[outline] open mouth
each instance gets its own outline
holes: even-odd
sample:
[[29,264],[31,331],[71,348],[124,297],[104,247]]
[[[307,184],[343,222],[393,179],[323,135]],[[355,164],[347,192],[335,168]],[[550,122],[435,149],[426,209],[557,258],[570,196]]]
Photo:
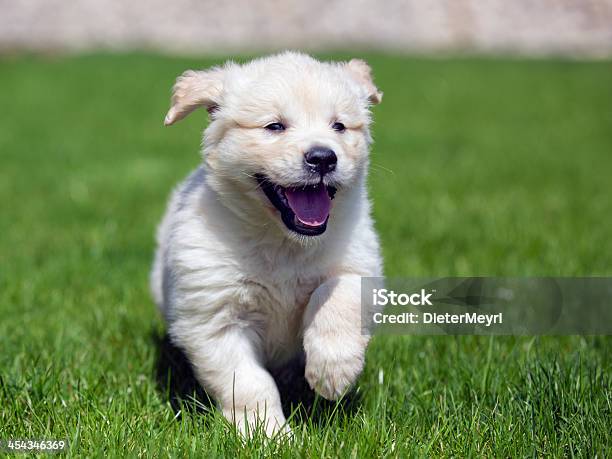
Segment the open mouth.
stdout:
[[263,175],[257,175],[256,180],[269,200],[280,213],[282,220],[287,228],[301,235],[314,236],[324,233],[326,229],[331,207],[331,202],[336,192],[336,188],[320,182],[315,185],[309,185],[285,187],[271,182]]

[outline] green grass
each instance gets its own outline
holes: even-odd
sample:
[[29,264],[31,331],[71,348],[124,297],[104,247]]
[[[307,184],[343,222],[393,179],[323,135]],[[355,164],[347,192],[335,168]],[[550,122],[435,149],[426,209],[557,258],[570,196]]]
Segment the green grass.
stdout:
[[[172,129],[161,127],[174,77],[186,68],[210,65],[212,60],[180,59],[142,55],[70,57],[3,57],[0,63],[0,438],[68,438],[73,456],[225,455],[254,456],[273,453],[283,457],[452,456],[607,456],[612,454],[612,339],[604,337],[375,337],[370,348],[366,369],[357,386],[358,403],[294,422],[294,443],[265,443],[258,437],[241,448],[239,439],[215,412],[173,411],[167,390],[158,384],[159,340],[165,329],[150,299],[146,282],[153,249],[153,234],[171,187],[199,162],[198,150],[205,113],[198,113]],[[394,276],[488,275],[612,275],[612,63],[480,59],[436,60],[368,56],[385,97],[375,112],[371,181],[376,220],[384,248],[386,274]]]

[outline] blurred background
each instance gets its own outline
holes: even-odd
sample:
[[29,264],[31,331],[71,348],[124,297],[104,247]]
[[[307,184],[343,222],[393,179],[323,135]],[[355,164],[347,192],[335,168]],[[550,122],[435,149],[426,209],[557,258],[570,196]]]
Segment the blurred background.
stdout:
[[103,0],[0,0],[0,49],[47,51],[65,50],[76,51],[99,49],[112,50],[143,49],[185,53],[211,53],[246,52],[287,48],[319,50],[358,49],[401,52],[460,51],[497,53],[506,52],[534,55],[555,54],[578,56],[606,56],[612,52],[612,0],[389,0],[382,2],[375,0],[340,1],[336,0],[265,0],[254,2],[247,0],[214,1],[208,0]]

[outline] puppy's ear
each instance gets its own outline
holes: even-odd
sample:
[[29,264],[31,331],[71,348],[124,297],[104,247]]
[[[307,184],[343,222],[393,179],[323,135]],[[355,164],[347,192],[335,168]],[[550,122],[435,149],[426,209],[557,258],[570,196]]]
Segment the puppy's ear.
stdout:
[[188,70],[178,77],[174,86],[171,101],[171,106],[165,118],[164,123],[166,126],[171,125],[185,117],[195,109],[201,107],[205,107],[210,114],[218,107],[223,87],[223,69],[217,68],[204,71],[198,71]]
[[354,79],[366,89],[368,97],[368,101],[372,104],[379,104],[382,100],[383,93],[374,85],[370,66],[363,60],[359,59],[352,59],[346,64],[346,68]]

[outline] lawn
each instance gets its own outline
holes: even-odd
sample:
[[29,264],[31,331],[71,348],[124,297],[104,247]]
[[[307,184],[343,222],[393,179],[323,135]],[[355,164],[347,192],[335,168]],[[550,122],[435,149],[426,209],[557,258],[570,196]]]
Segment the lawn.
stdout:
[[[52,438],[69,440],[69,456],[259,456],[269,452],[282,457],[455,456],[608,456],[612,454],[612,339],[607,337],[477,337],[377,336],[370,346],[366,368],[350,401],[332,408],[316,400],[293,418],[294,442],[268,443],[258,437],[244,445],[214,410],[195,409],[190,397],[175,389],[194,381],[177,381],[177,365],[164,341],[164,326],[150,298],[147,283],[153,248],[153,234],[172,186],[198,164],[200,135],[206,116],[200,112],[171,129],[161,126],[174,77],[187,68],[206,66],[220,61],[140,55],[68,57],[7,56],[0,58],[0,427],[0,438]],[[612,62],[533,61],[489,59],[429,59],[367,55],[385,97],[376,109],[370,185],[376,222],[384,249],[387,276],[495,275],[612,275]]]

